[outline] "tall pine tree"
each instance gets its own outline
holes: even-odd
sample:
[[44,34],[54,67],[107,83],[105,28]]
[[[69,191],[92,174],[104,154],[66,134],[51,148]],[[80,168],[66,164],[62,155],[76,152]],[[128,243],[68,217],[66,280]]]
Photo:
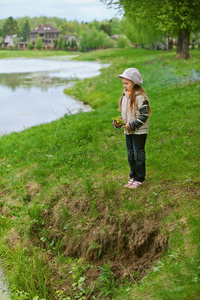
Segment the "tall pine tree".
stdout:
[[12,18],[14,17],[10,17],[6,19],[4,24],[3,25],[2,30],[2,34],[3,36],[7,35],[11,35],[11,36],[15,34],[18,34],[19,33],[19,29],[17,21]]
[[24,41],[28,41],[29,39],[30,29],[30,25],[28,20],[27,19],[22,29],[21,36],[22,36],[22,40]]

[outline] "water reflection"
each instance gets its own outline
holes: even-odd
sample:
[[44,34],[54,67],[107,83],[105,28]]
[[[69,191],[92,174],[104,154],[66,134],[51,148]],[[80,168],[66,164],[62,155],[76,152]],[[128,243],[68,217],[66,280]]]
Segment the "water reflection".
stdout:
[[73,114],[79,112],[85,112],[90,110],[90,107],[85,105],[79,101],[77,101],[63,93],[64,88],[73,84],[75,80],[96,76],[100,73],[100,69],[109,65],[107,64],[101,64],[94,62],[65,61],[62,56],[63,61],[48,59],[1,59],[0,62],[0,121],[0,135],[14,131],[20,131],[26,128],[43,123],[50,122],[67,114]]
[[42,91],[46,91],[49,87],[61,85],[66,87],[67,85],[74,83],[75,79],[70,80],[65,78],[51,77],[50,78],[49,73],[45,72],[38,72],[34,73],[16,73],[4,74],[0,74],[0,92],[1,90],[1,86],[5,86],[11,88],[14,92],[16,88],[20,86],[24,88],[25,89],[29,89],[33,86],[35,86],[40,87]]

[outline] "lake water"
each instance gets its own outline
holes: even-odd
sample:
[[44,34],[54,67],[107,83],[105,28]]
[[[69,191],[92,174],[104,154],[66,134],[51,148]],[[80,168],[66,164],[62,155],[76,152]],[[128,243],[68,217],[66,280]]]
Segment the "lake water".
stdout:
[[55,57],[47,59],[26,59],[22,58],[12,59],[0,59],[0,135],[8,134],[14,131],[21,131],[32,126],[50,122],[60,118],[66,114],[71,114],[90,111],[90,107],[64,94],[63,91],[65,88],[73,86],[75,80],[80,80],[91,77],[96,76],[100,74],[100,69],[109,66],[109,64],[102,64],[95,62],[91,62],[75,61],[69,60],[69,56],[64,57]]

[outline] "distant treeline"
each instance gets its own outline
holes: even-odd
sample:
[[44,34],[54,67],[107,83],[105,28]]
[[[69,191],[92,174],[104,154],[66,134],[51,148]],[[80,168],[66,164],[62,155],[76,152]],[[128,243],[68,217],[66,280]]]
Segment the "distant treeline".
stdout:
[[[51,17],[42,16],[40,17],[23,17],[14,19],[13,16],[0,21],[0,45],[2,42],[4,36],[9,35],[13,36],[15,45],[19,42],[29,42],[30,32],[32,30],[36,27],[42,24],[49,24],[56,28],[60,33],[60,37],[55,44],[55,48],[66,50],[70,48],[63,41],[62,37],[69,34],[73,34],[78,39],[78,43],[76,46],[79,50],[86,51],[99,48],[116,48],[114,47],[124,48],[133,45],[142,48],[159,49],[157,50],[164,49],[170,50],[176,43],[177,35],[173,36],[169,35],[169,32],[165,32],[157,29],[152,25],[147,26],[139,23],[129,17],[107,19],[101,21],[94,20],[91,22],[78,22],[77,20],[69,21],[65,18]],[[195,38],[193,35],[193,47],[195,44]],[[29,44],[29,49],[33,46]],[[192,42],[192,35],[191,40]]]

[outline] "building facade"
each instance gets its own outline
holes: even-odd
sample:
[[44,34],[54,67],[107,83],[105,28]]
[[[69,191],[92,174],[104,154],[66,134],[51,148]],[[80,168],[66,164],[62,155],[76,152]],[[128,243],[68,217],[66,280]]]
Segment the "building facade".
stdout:
[[5,35],[7,36],[4,36],[2,46],[7,47],[14,47],[14,44],[13,37],[9,35]]
[[30,41],[34,46],[36,43],[37,38],[39,38],[42,40],[43,46],[43,47],[52,48],[53,48],[55,39],[56,40],[59,40],[60,38],[60,32],[52,26],[50,25],[46,25],[42,24],[31,31],[30,32]]
[[63,41],[67,43],[69,43],[70,46],[77,46],[78,44],[78,40],[76,36],[72,34],[67,34],[69,35],[64,35],[63,37]]

